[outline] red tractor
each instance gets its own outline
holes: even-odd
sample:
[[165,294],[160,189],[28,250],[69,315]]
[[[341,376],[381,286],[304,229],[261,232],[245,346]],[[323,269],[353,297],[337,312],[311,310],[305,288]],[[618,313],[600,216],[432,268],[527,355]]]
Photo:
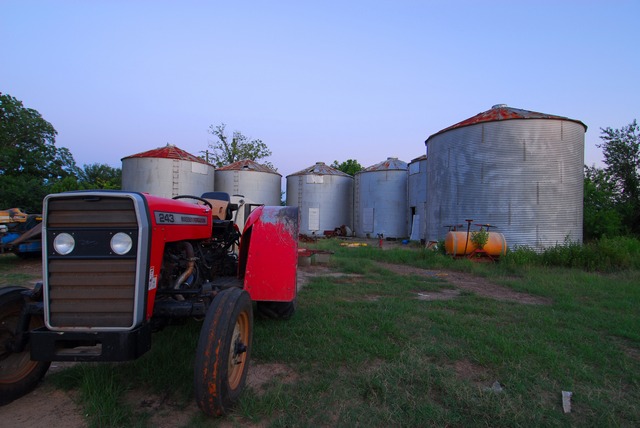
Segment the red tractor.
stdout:
[[296,307],[298,212],[296,207],[257,206],[247,217],[242,235],[232,219],[233,211],[241,208],[230,203],[229,195],[221,192],[206,193],[200,197],[187,195],[166,199],[142,193],[118,191],[81,191],[49,195],[45,198],[42,228],[43,281],[33,289],[12,286],[0,288],[0,404],[5,404],[31,391],[43,377],[52,361],[124,361],[138,358],[150,349],[152,333],[177,319],[204,318],[195,356],[195,397],[200,408],[208,415],[224,415],[237,400],[245,385],[252,342],[254,301],[257,311],[272,317],[289,318]]

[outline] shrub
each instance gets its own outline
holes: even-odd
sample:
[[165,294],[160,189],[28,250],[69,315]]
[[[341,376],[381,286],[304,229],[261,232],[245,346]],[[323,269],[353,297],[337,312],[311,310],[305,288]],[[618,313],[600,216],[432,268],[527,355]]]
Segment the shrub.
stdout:
[[581,244],[567,241],[563,244],[548,248],[543,252],[539,253],[529,247],[523,246],[508,250],[506,255],[501,258],[501,263],[508,267],[544,266],[582,269],[588,271],[612,272],[617,270],[640,269],[640,240],[632,237],[605,238],[585,244]]

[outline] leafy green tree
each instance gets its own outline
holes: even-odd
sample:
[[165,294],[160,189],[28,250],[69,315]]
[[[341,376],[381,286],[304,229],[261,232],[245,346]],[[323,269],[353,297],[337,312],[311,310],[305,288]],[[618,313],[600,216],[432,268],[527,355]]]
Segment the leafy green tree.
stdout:
[[69,191],[81,190],[85,190],[83,186],[78,181],[77,177],[71,175],[57,181],[51,185],[48,189],[48,193],[59,193]]
[[591,167],[585,166],[584,177],[584,219],[583,223],[584,239],[587,241],[600,238],[604,236],[611,237],[621,235],[625,232],[622,220],[622,216],[617,208],[617,204],[615,184],[607,172],[594,166]]
[[78,170],[78,176],[70,175],[62,179],[55,182],[49,189],[49,193],[57,193],[76,190],[91,190],[98,189],[117,190],[121,189],[121,169],[112,167],[106,164],[101,164],[96,163],[88,165],[86,163],[83,168]]
[[349,159],[343,162],[339,162],[335,159],[330,166],[352,176],[354,176],[358,172],[364,169],[362,165],[359,164],[355,159]]
[[632,123],[620,129],[604,128],[600,137],[603,142],[597,146],[603,149],[604,161],[606,166],[605,170],[612,179],[618,204],[618,210],[623,216],[623,220],[633,233],[640,233],[640,130],[635,119]]
[[122,172],[121,168],[115,168],[105,164],[93,163],[95,164],[84,165],[82,170],[79,171],[78,178],[79,185],[84,189],[105,189],[116,190],[121,189],[122,177]]
[[19,207],[28,212],[41,212],[43,199],[55,182],[77,173],[77,168],[72,155],[67,148],[55,146],[56,129],[42,117],[38,111],[24,107],[23,103],[12,96],[0,93],[0,208]]
[[205,160],[217,167],[224,166],[242,160],[250,160],[259,162],[275,170],[272,164],[261,160],[271,156],[272,153],[265,143],[259,139],[254,139],[250,140],[239,131],[234,131],[230,141],[225,132],[226,125],[224,123],[216,126],[211,125],[208,132],[218,139],[207,146],[213,151],[205,151]]

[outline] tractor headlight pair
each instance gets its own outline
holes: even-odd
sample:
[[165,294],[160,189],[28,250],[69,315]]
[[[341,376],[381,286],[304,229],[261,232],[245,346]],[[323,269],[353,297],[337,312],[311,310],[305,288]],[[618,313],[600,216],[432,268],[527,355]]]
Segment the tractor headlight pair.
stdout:
[[[131,250],[133,242],[131,237],[127,234],[122,232],[117,233],[111,238],[110,243],[111,250],[118,255],[123,255],[127,253]],[[74,237],[68,233],[60,233],[54,238],[53,246],[56,252],[61,255],[68,255],[74,250],[76,243]]]

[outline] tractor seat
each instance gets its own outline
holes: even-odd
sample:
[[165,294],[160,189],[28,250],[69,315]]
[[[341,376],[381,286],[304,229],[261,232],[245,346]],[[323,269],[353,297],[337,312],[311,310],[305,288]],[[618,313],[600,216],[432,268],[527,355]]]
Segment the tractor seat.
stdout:
[[209,202],[212,206],[212,215],[214,219],[223,220],[232,220],[232,211],[230,201],[230,197],[228,193],[224,192],[204,192],[201,197]]

